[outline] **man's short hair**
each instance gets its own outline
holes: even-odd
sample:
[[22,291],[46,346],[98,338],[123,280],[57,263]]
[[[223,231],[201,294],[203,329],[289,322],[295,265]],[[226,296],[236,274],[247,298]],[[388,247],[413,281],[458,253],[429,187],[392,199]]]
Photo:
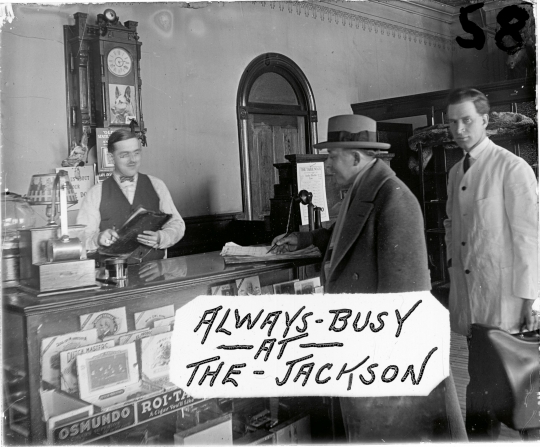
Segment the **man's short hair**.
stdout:
[[128,140],[133,138],[138,139],[137,135],[129,129],[125,128],[120,128],[112,133],[109,138],[107,146],[110,153],[114,153],[114,144],[121,141]]
[[453,105],[467,101],[472,101],[478,114],[482,115],[489,114],[490,109],[490,105],[488,100],[486,96],[480,91],[476,89],[470,88],[459,88],[461,89],[456,89],[450,92],[449,96],[447,101],[448,105]]

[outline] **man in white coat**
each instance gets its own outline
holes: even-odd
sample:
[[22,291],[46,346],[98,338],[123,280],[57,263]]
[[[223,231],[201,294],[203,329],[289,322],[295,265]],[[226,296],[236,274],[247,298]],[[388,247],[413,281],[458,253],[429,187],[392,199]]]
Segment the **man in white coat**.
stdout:
[[[489,119],[489,102],[484,94],[474,89],[461,89],[452,91],[448,100],[448,117],[451,134],[459,147],[464,151],[465,157],[449,171],[447,211],[448,218],[445,222],[447,255],[451,282],[449,305],[452,331],[469,336],[471,323],[479,323],[498,327],[511,333],[538,329],[538,322],[532,311],[532,303],[538,296],[538,199],[537,182],[533,170],[524,160],[492,142],[485,133]],[[466,427],[470,439],[497,438],[500,430],[500,424],[493,416],[479,392],[467,388],[467,404]]]

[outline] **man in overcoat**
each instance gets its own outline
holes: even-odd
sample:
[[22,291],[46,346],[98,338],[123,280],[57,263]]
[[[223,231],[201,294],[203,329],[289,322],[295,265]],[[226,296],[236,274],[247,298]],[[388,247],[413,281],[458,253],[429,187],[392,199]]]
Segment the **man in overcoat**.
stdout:
[[336,222],[329,230],[323,228],[310,232],[297,232],[283,239],[279,236],[274,239],[277,244],[276,253],[301,249],[314,243],[324,254],[323,282],[325,293],[384,293],[431,290],[428,266],[422,213],[417,199],[408,188],[382,160],[375,158],[377,150],[389,149],[390,144],[376,142],[376,122],[370,118],[359,115],[340,115],[329,119],[328,130],[328,141],[313,146],[317,148],[327,148],[329,153],[327,164],[332,171],[338,185],[348,189]]
[[[314,146],[318,148],[327,148],[329,153],[328,163],[338,184],[348,189],[335,224],[329,229],[320,229],[310,232],[298,232],[284,238],[277,236],[272,243],[277,243],[276,253],[296,250],[314,244],[324,253],[322,278],[326,293],[393,293],[431,290],[422,213],[418,201],[408,188],[382,160],[375,158],[376,151],[390,148],[390,145],[376,142],[376,121],[360,115],[342,115],[330,118],[328,126],[328,141]],[[441,384],[427,397],[387,397],[339,398],[348,442],[418,442],[432,439],[442,433],[448,439],[450,429],[447,424],[444,428],[436,422],[451,419],[462,425],[453,382],[451,378]]]
[[[486,131],[489,120],[489,102],[483,93],[474,89],[458,89],[450,93],[448,101],[448,116],[450,131],[456,143],[464,152],[464,158],[450,169],[448,183],[447,220],[445,220],[447,256],[451,283],[449,302],[452,331],[469,337],[472,322],[498,327],[511,333],[537,329],[539,323],[531,311],[533,302],[538,296],[538,202],[537,181],[533,171],[526,161],[492,142],[487,136]],[[486,405],[485,392],[472,390],[470,385],[467,390],[467,431],[471,440],[480,437],[497,438],[501,425],[494,419]],[[487,379],[471,377],[471,381],[481,382]]]

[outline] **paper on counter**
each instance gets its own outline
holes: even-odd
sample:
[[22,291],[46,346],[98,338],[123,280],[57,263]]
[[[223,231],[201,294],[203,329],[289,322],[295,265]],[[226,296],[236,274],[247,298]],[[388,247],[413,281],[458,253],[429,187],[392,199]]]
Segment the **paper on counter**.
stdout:
[[231,246],[226,244],[222,249],[221,256],[254,256],[258,257],[267,255],[272,257],[272,253],[267,253],[271,246],[266,247],[252,246],[242,247],[244,246]]

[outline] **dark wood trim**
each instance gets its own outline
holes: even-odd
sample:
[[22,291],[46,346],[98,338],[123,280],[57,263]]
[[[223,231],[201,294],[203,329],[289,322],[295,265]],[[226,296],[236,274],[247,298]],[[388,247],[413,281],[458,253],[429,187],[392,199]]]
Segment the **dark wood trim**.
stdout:
[[279,115],[292,116],[290,115],[299,116],[308,116],[308,111],[299,109],[285,109],[281,107],[266,108],[248,107],[247,109],[248,113],[252,114],[275,115]]
[[[276,53],[266,53],[258,56],[250,62],[244,71],[240,80],[237,95],[237,116],[240,160],[242,176],[242,188],[243,214],[248,219],[254,219],[251,201],[251,191],[249,162],[247,153],[249,145],[247,138],[247,121],[249,114],[278,114],[302,116],[306,117],[304,133],[306,153],[312,152],[313,144],[317,142],[317,118],[315,100],[311,85],[300,67],[292,60],[286,56]],[[291,112],[286,111],[287,107],[276,109],[272,107],[264,108],[260,105],[255,107],[248,103],[249,94],[252,86],[259,76],[268,72],[277,73],[282,76],[290,83],[298,98],[302,112],[291,110]]]
[[211,215],[199,216],[195,216],[183,218],[183,219],[187,226],[189,224],[193,224],[206,222],[223,221],[228,221],[236,219],[236,218],[243,213],[239,212],[237,213],[231,213]]
[[[448,93],[452,90],[448,89],[419,94],[353,104],[351,106],[354,114],[366,115],[378,121],[399,118],[407,116],[428,115],[428,124],[431,124],[431,117],[435,119],[434,123],[442,123],[442,112],[446,111]],[[516,102],[534,101],[536,97],[536,90],[535,80],[531,78],[519,79],[494,83],[472,86],[486,94],[492,106]]]
[[251,245],[270,242],[272,237],[264,221],[250,221],[237,219],[242,213],[227,213],[218,215],[200,216],[184,218],[186,225],[185,235],[182,240],[168,249],[168,257],[175,257],[221,250],[224,244],[228,242],[234,242],[240,245]]

